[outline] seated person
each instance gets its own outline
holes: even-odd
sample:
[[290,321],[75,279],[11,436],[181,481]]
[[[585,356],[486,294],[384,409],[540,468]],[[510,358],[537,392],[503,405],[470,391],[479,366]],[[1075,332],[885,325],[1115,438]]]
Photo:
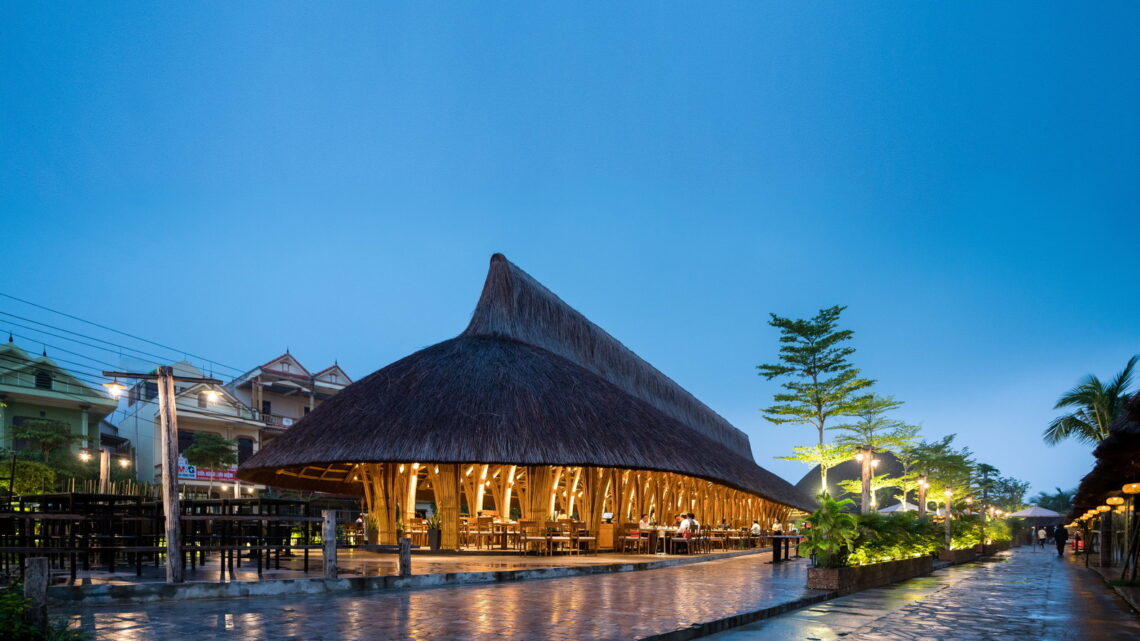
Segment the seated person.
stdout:
[[643,513],[640,517],[638,524],[638,528],[642,530],[650,529],[651,526],[649,522],[648,515]]
[[750,530],[750,534],[754,536],[758,536],[762,535],[763,531],[757,520],[754,520]]

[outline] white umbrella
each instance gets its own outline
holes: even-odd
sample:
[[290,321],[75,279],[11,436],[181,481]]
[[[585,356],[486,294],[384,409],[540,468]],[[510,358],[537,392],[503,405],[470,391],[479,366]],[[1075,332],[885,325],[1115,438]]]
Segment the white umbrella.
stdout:
[[1060,517],[1061,515],[1054,511],[1036,506],[1031,506],[1020,511],[1007,515],[1011,517],[1029,518],[1050,517]]
[[918,511],[918,506],[908,503],[910,502],[903,502],[884,508],[878,510],[878,513],[885,514],[904,511]]

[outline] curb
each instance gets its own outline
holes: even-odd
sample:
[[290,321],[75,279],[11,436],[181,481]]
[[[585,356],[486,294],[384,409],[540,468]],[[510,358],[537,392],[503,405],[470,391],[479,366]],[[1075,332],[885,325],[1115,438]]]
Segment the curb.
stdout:
[[761,620],[774,617],[788,612],[836,598],[839,594],[833,591],[801,598],[774,606],[702,623],[692,625],[686,628],[640,638],[638,641],[687,641],[714,634]]
[[192,599],[207,599],[361,592],[391,589],[409,589],[547,579],[659,569],[760,554],[768,549],[755,549],[700,556],[665,559],[635,563],[619,563],[549,568],[413,575],[409,577],[388,576],[325,578],[269,579],[257,581],[209,582],[192,582],[180,584],[151,583],[135,584],[102,584],[78,586],[53,586],[48,589],[49,604],[59,606],[78,606],[129,603],[133,604]]

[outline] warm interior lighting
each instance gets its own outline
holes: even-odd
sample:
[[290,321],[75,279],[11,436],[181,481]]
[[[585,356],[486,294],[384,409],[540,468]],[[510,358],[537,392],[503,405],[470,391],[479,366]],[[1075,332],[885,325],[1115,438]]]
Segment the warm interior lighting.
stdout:
[[1122,492],[1126,494],[1136,494],[1140,493],[1140,482],[1134,482],[1126,484],[1122,487]]
[[1111,496],[1106,499],[1106,504],[1113,506],[1118,505],[1122,505],[1125,501],[1123,497]]
[[102,384],[108,391],[109,396],[114,399],[118,399],[127,388],[124,384],[118,382],[116,377],[112,382]]

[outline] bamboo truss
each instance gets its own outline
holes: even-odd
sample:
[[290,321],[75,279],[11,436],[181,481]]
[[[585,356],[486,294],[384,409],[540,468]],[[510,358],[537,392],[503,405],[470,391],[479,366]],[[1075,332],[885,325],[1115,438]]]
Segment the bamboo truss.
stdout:
[[732,527],[748,527],[755,520],[768,527],[775,523],[787,524],[792,508],[733,488],[702,479],[669,472],[593,467],[552,466],[522,466],[502,464],[427,464],[407,463],[357,463],[354,478],[363,485],[365,503],[376,521],[379,543],[396,544],[397,521],[414,518],[416,502],[433,502],[442,520],[441,546],[446,550],[460,547],[460,515],[476,516],[493,510],[503,518],[542,521],[570,516],[583,521],[595,537],[605,513],[613,513],[614,522],[637,522],[643,513],[659,523],[671,523],[676,514],[694,512],[700,521],[710,524],[726,520]]

